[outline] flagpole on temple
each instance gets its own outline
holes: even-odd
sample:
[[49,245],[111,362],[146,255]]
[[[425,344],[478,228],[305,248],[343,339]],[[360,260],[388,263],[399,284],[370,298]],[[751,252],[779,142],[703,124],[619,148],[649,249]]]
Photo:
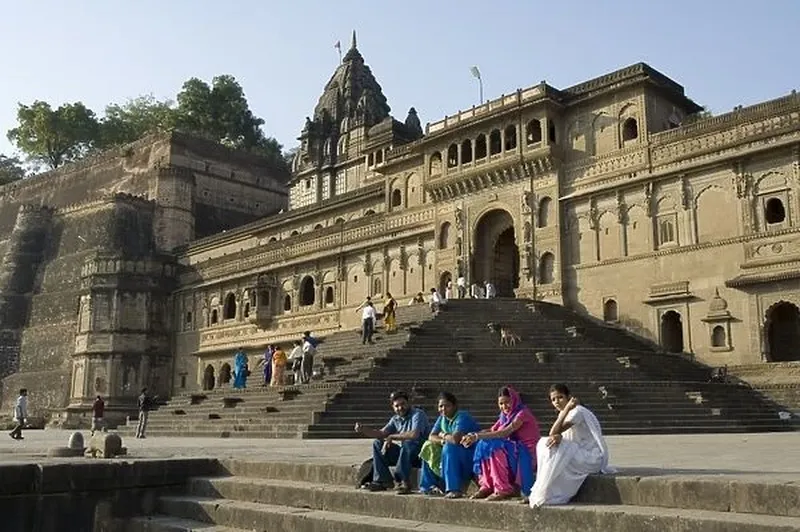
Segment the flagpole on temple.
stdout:
[[342,57],[341,42],[337,40],[337,41],[334,46],[337,49],[339,58],[340,64],[342,63]]

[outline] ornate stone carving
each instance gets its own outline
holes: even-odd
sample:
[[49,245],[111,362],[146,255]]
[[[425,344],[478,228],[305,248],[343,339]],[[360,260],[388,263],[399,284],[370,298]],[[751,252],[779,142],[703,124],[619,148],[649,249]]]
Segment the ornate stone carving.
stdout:
[[384,272],[388,272],[390,267],[391,261],[391,259],[388,248],[383,249],[383,268]]
[[588,216],[589,225],[592,230],[597,230],[599,226],[599,214],[596,202],[593,198],[590,202],[590,207],[589,211]]
[[753,179],[752,175],[746,172],[744,168],[744,164],[741,160],[734,163],[734,172],[733,183],[736,189],[737,198],[744,199],[752,196],[753,192]]
[[291,285],[293,289],[293,290],[297,291],[299,289],[301,280],[301,276],[297,273],[296,273],[292,276],[291,281]]
[[454,218],[456,230],[459,234],[462,230],[464,225],[464,215],[462,207],[456,207],[454,214]]
[[373,272],[371,253],[371,252],[368,251],[365,256],[365,258],[364,271],[366,275],[371,275]]
[[680,182],[681,202],[683,210],[690,210],[692,206],[692,199],[693,195],[689,181],[686,175],[680,175]]
[[621,192],[618,192],[616,200],[617,200],[616,205],[617,214],[618,222],[624,225],[627,221],[627,207],[625,203],[624,196]]
[[644,204],[647,215],[652,217],[654,215],[653,194],[653,182],[649,182],[644,185],[644,193],[645,197]]
[[400,246],[399,264],[401,271],[405,271],[408,267],[408,256],[405,245]]
[[534,206],[534,196],[533,192],[529,191],[524,191],[521,198],[521,210],[522,214],[530,214]]

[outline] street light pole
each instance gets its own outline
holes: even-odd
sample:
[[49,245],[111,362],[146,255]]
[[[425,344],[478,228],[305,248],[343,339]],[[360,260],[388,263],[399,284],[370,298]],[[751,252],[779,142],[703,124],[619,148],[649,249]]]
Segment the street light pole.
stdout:
[[483,90],[482,77],[480,71],[477,66],[471,66],[470,70],[473,76],[478,80],[479,86],[479,94],[480,104],[483,104],[484,100],[483,95]]

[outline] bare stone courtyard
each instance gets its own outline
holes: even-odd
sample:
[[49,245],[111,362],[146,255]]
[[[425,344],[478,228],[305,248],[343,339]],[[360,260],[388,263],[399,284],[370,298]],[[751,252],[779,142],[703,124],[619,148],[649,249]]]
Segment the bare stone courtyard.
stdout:
[[[745,477],[762,482],[800,482],[800,432],[781,433],[677,435],[607,436],[611,454],[611,463],[625,475],[726,475],[733,479]],[[369,456],[371,440],[224,439],[208,438],[151,437],[143,440],[125,439],[122,443],[129,449],[126,459],[209,457],[275,462],[320,463],[335,465],[358,465]],[[63,458],[46,458],[48,448],[66,445],[72,431],[58,430],[26,431],[24,441],[19,442],[6,438],[0,439],[0,463],[63,461]],[[88,457],[67,460],[89,461]]]

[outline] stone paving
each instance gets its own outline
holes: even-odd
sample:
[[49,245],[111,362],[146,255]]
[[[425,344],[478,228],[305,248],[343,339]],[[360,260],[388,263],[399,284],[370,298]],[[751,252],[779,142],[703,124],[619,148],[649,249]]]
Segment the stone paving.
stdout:
[[[800,481],[800,432],[786,433],[672,435],[608,436],[612,464],[625,474],[658,475],[726,475],[733,479],[744,477],[765,482],[776,481]],[[343,465],[359,464],[369,455],[371,444],[367,439],[339,440],[235,439],[151,437],[143,440],[126,439],[122,442],[128,449],[128,459],[194,457],[241,458],[251,460],[325,463]],[[7,463],[77,460],[90,460],[46,458],[47,449],[58,446],[66,446],[71,431],[49,430],[26,431],[24,441],[14,441],[6,435],[0,439],[0,464]]]

